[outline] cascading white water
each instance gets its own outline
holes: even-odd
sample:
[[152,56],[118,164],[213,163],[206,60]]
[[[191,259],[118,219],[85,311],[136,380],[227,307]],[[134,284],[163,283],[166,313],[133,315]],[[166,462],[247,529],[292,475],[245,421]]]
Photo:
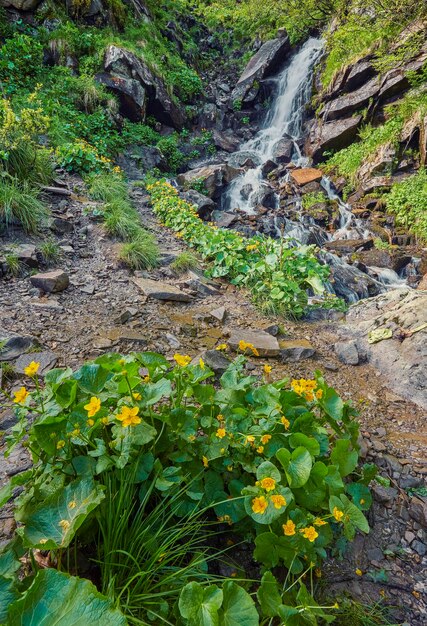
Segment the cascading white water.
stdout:
[[[250,169],[233,181],[228,190],[225,205],[232,210],[239,209],[252,213],[265,183],[263,179],[262,168],[265,163],[273,157],[275,147],[284,136],[293,138],[295,154],[294,162],[303,165],[305,160],[301,155],[297,142],[301,137],[304,108],[311,95],[312,87],[312,69],[323,49],[323,40],[311,37],[291,60],[288,66],[276,80],[276,94],[263,128],[250,140],[241,146],[241,152],[253,154],[253,160],[257,165]],[[244,193],[244,189],[250,189],[249,193]]]

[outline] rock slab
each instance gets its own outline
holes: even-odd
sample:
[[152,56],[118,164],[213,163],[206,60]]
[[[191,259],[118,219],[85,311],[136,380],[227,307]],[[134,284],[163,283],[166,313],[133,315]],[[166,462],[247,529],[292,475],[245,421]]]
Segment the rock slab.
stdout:
[[280,354],[282,362],[294,362],[304,360],[313,357],[317,353],[315,349],[307,339],[303,339],[301,340],[288,340],[280,342]]
[[52,293],[64,291],[69,285],[69,278],[68,274],[61,270],[53,270],[49,272],[36,274],[30,277],[30,281],[34,286],[47,293]]
[[[261,330],[239,329],[232,329],[227,343],[232,350],[237,351],[239,350],[239,343],[242,341],[252,344],[258,353],[260,357],[277,357],[280,353],[280,347],[277,339],[268,333]],[[248,356],[253,354],[249,349],[245,352]]]
[[151,297],[160,300],[183,302],[191,302],[192,297],[178,288],[169,284],[150,279],[140,278],[135,278],[133,281],[143,292],[147,297]]

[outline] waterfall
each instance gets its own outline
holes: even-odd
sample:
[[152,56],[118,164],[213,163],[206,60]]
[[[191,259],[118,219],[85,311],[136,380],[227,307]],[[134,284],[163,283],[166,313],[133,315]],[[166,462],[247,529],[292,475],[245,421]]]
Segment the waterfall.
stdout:
[[[293,161],[299,164],[304,164],[297,142],[301,138],[304,109],[311,95],[312,89],[312,70],[323,50],[323,40],[315,38],[310,38],[290,61],[288,65],[276,79],[276,94],[262,129],[251,139],[241,146],[241,153],[250,154],[256,166],[250,169],[233,181],[228,190],[224,205],[232,210],[240,209],[252,214],[254,208],[259,202],[260,193],[265,185],[262,172],[263,165],[274,156],[275,147],[284,136],[292,139],[294,148]],[[244,192],[250,190],[248,194]]]

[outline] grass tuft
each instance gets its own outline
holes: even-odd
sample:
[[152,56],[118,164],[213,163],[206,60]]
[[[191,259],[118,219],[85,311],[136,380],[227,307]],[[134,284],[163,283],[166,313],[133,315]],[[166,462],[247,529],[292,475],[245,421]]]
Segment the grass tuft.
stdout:
[[57,243],[51,239],[48,239],[41,244],[39,248],[42,256],[45,263],[54,262],[58,260],[61,256],[61,252],[59,247]]
[[39,199],[37,191],[26,182],[19,183],[16,179],[9,178],[9,179],[0,179],[0,222],[4,223],[6,228],[13,224],[21,224],[24,230],[29,233],[33,233],[38,232],[46,220],[48,215],[47,209]]
[[178,255],[174,262],[171,264],[171,268],[178,274],[186,273],[186,271],[198,268],[199,264],[199,260],[197,256],[193,252],[189,251],[185,251]]
[[159,254],[156,241],[152,235],[140,227],[137,237],[128,243],[123,244],[118,257],[133,270],[147,269],[157,266]]

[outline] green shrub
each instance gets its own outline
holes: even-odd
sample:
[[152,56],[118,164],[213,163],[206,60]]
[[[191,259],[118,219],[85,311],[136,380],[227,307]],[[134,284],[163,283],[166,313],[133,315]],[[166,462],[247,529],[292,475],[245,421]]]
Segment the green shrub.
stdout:
[[172,72],[170,78],[178,93],[178,95],[183,102],[191,102],[196,96],[201,94],[203,89],[203,84],[198,74],[193,70],[187,67],[183,67],[182,69]]
[[17,276],[21,274],[23,267],[18,257],[15,253],[11,252],[6,254],[4,258],[5,264],[8,272],[13,276]]
[[302,204],[303,208],[307,210],[316,204],[320,203],[324,203],[326,200],[324,193],[320,192],[309,192],[311,193],[304,194],[302,198]]
[[418,173],[393,186],[390,192],[386,197],[386,202],[387,210],[396,215],[397,223],[402,226],[410,230],[422,240],[427,242],[427,173],[425,169],[420,169]]
[[86,180],[88,184],[88,193],[94,200],[106,202],[110,202],[117,197],[127,197],[127,184],[123,177],[116,174],[91,174]]
[[18,87],[27,85],[31,81],[35,81],[42,66],[43,54],[43,47],[35,38],[28,35],[15,33],[11,38],[6,40],[2,45],[0,49],[0,78],[7,93],[14,93]]
[[168,170],[172,173],[176,173],[180,166],[184,163],[185,159],[184,154],[179,150],[178,143],[178,137],[174,134],[167,137],[162,138],[158,141],[157,146],[162,154],[166,161]]
[[68,171],[73,171],[81,174],[96,173],[113,169],[111,159],[99,154],[97,149],[86,141],[82,139],[78,139],[73,142],[64,144],[59,146],[56,151],[56,156],[59,165]]
[[140,227],[139,227],[137,232],[130,242],[123,244],[119,253],[119,258],[132,269],[137,270],[152,268],[157,265],[159,254],[157,243],[152,235]]
[[25,182],[20,182],[15,179],[0,177],[0,222],[4,224],[6,228],[15,224],[20,224],[27,233],[37,233],[47,220],[48,212],[46,208],[39,199],[37,191]]

